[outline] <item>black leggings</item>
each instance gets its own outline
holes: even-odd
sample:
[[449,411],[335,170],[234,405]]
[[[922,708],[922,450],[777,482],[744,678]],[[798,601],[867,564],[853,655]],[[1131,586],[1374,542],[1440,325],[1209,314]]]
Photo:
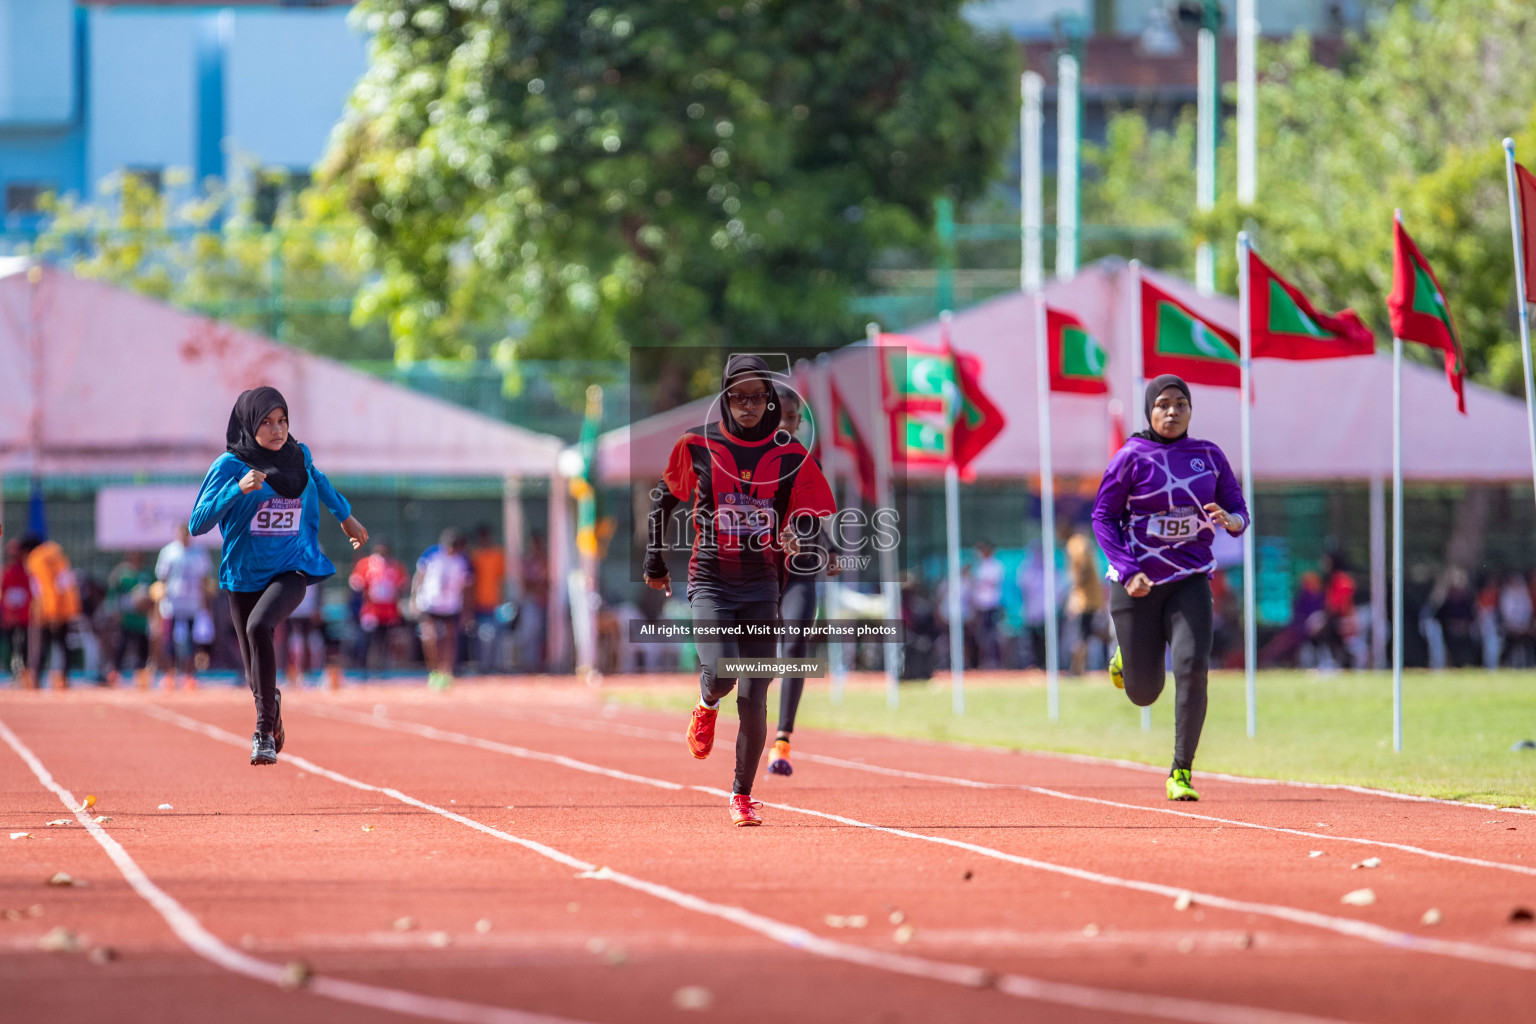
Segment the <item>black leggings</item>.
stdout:
[[30,652],[33,673],[39,685],[43,685],[43,676],[49,667],[51,651],[56,648],[59,656],[55,668],[67,678],[69,670],[69,655],[67,643],[69,624],[65,622],[52,624],[36,624],[36,648]]
[[[783,623],[808,627],[813,626],[816,616],[817,582],[814,578],[797,578],[792,578],[785,584],[779,604]],[[805,682],[804,678],[786,678],[781,682],[778,733],[792,733]],[[786,658],[807,658],[810,650],[811,642],[802,635],[784,640],[782,656]]]
[[256,732],[274,733],[277,720],[276,691],[277,663],[274,640],[275,629],[296,610],[304,598],[309,578],[302,572],[293,571],[278,574],[260,591],[231,593],[231,614],[248,681],[255,703],[257,715]]
[[[716,660],[722,658],[773,658],[777,650],[777,640],[769,637],[695,641],[700,667],[700,690],[705,703],[714,704],[733,689],[737,690],[738,729],[733,794],[750,794],[766,740],[767,722],[767,692],[772,678],[752,678],[740,680],[715,677]],[[690,598],[693,621],[778,622],[778,601],[738,601],[706,594],[694,594]]]
[[1208,671],[1212,644],[1213,606],[1209,577],[1199,574],[1154,586],[1147,596],[1132,599],[1121,585],[1112,587],[1111,612],[1122,655],[1125,692],[1137,706],[1150,706],[1163,691],[1165,646],[1171,650],[1176,689],[1174,769],[1191,769],[1208,706]]

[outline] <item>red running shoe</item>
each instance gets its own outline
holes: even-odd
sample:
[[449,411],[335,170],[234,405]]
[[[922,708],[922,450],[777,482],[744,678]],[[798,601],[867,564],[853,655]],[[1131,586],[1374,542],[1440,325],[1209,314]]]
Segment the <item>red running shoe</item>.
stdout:
[[687,747],[695,759],[706,759],[712,751],[718,708],[710,709],[701,704],[694,708],[686,734]]
[[730,803],[731,816],[733,825],[740,827],[757,826],[762,825],[762,818],[756,809],[762,806],[761,802],[752,800],[751,795],[732,795]]

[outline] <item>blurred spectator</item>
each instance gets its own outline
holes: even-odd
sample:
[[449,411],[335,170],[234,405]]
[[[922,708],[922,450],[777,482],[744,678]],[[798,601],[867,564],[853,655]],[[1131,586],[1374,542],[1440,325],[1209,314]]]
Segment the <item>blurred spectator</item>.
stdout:
[[1509,573],[1499,595],[1499,618],[1504,633],[1506,662],[1510,668],[1529,668],[1536,664],[1536,654],[1533,650],[1533,606],[1530,589],[1525,580],[1519,573]]
[[1308,571],[1301,574],[1298,588],[1292,603],[1292,616],[1290,624],[1265,645],[1258,658],[1260,664],[1273,664],[1287,660],[1301,668],[1317,667],[1318,660],[1318,648],[1327,627],[1326,597],[1322,577],[1316,572]]
[[454,675],[460,630],[465,608],[464,595],[471,582],[472,570],[466,554],[464,537],[458,530],[450,528],[441,535],[439,544],[427,549],[418,561],[412,589],[413,604],[420,615],[419,623],[424,655],[429,673],[429,686],[436,689],[446,689]]
[[[901,678],[926,681],[932,677],[935,667],[937,642],[942,633],[934,602],[926,593],[915,573],[903,573],[901,588],[901,610],[904,627],[904,642]],[[829,657],[838,656],[830,650],[834,645],[828,644]]]
[[349,580],[350,588],[362,598],[358,616],[360,633],[354,654],[357,664],[366,677],[370,671],[369,660],[376,645],[380,648],[379,668],[385,671],[389,668],[391,635],[402,623],[400,601],[408,582],[404,568],[391,554],[388,544],[382,541],[374,541],[370,554],[357,561]]
[[[1217,570],[1211,576],[1213,619],[1211,667],[1240,667],[1241,643],[1236,641],[1235,636],[1241,620],[1237,597],[1225,571]],[[1238,656],[1238,665],[1228,665],[1225,660],[1234,650]]]
[[210,587],[212,564],[207,549],[193,545],[187,523],[177,523],[175,538],[162,549],[157,559],[155,573],[162,586],[159,604],[161,623],[161,664],[166,670],[162,685],[167,689],[174,688],[178,671],[182,674],[185,685],[192,686],[195,680],[195,627],[200,616],[206,613],[206,601]]
[[1503,634],[1499,616],[1500,591],[1496,578],[1489,575],[1478,589],[1475,601],[1475,628],[1484,669],[1495,669],[1499,667],[1503,646]]
[[475,545],[469,555],[474,574],[473,593],[473,611],[475,624],[477,669],[483,675],[495,670],[495,652],[500,631],[497,612],[504,599],[506,575],[506,555],[503,547],[495,543],[490,526],[482,524],[477,527]]
[[546,620],[549,592],[548,557],[544,534],[540,532],[533,532],[522,559],[522,592],[515,620],[515,632],[518,669],[525,672],[540,672],[544,670],[546,651]]
[[1106,604],[1106,588],[1095,554],[1095,545],[1081,529],[1071,533],[1065,544],[1068,572],[1069,593],[1065,604],[1070,627],[1065,631],[1070,638],[1070,671],[1078,676],[1089,668],[1089,646],[1097,642],[1096,625]]
[[127,554],[124,560],[115,567],[108,578],[106,600],[108,615],[114,629],[109,663],[106,667],[106,677],[109,685],[119,685],[123,671],[144,675],[140,682],[146,683],[150,656],[150,614],[153,604],[150,592],[156,578],[146,565],[143,553],[135,551]]
[[59,656],[58,667],[52,672],[51,683],[56,688],[66,687],[69,672],[67,638],[70,624],[80,615],[81,609],[78,587],[69,560],[58,542],[41,540],[33,534],[22,538],[21,549],[33,588],[30,646],[32,676],[40,686],[49,662],[50,653],[56,648]]
[[1001,656],[998,629],[1002,614],[1002,592],[1004,569],[1001,561],[995,557],[993,544],[983,542],[977,545],[977,559],[972,576],[972,606],[975,615],[978,665],[984,669],[1000,667]]
[[286,633],[284,646],[287,659],[287,677],[291,686],[301,686],[303,676],[310,673],[318,674],[323,666],[324,642],[321,614],[321,584],[313,583],[306,588],[305,596],[285,624]]
[[13,540],[6,543],[4,571],[0,576],[0,649],[3,653],[3,664],[13,676],[27,678],[29,671],[27,655],[32,595],[32,584],[26,570],[20,540]]
[[1428,606],[1430,614],[1440,627],[1443,639],[1446,663],[1453,668],[1461,668],[1475,663],[1478,647],[1475,627],[1477,615],[1475,601],[1466,572],[1453,566],[1445,572],[1436,594],[1432,596]]
[[1356,615],[1356,584],[1341,555],[1331,553],[1324,556],[1325,589],[1324,608],[1327,618],[1323,638],[1331,664],[1357,668],[1364,666],[1352,663],[1351,651],[1354,645],[1357,624]]

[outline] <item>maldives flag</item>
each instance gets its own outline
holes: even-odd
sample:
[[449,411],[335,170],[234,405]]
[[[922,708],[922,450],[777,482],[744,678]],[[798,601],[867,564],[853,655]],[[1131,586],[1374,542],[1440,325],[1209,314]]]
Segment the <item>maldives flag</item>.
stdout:
[[967,474],[967,469],[977,455],[1000,434],[1005,424],[1005,418],[1002,412],[983,391],[980,384],[983,366],[978,357],[967,353],[953,353],[956,370],[960,406],[956,414],[953,427],[953,457],[963,476]]
[[1143,279],[1141,285],[1143,375],[1150,379],[1162,374],[1176,374],[1189,383],[1236,388],[1240,386],[1239,339],[1229,331],[1201,317],[1171,295]]
[[800,403],[800,429],[797,434],[798,438],[811,437],[811,443],[808,447],[809,453],[818,463],[822,462],[821,445],[821,424],[813,412],[810,399],[812,393],[808,363],[802,359],[794,368],[791,386]]
[[1049,387],[1051,391],[1095,395],[1109,393],[1105,376],[1106,352],[1078,318],[1069,313],[1046,306],[1046,343],[1048,347]]
[[919,466],[943,467],[953,463],[962,470],[1003,430],[1004,415],[980,387],[982,364],[974,355],[955,353],[945,332],[942,348],[931,348],[916,339],[882,333],[877,342],[886,350],[882,355],[884,405],[890,416],[894,457]]
[[1393,287],[1387,301],[1392,329],[1395,337],[1444,351],[1447,377],[1457,397],[1458,411],[1465,415],[1464,382],[1464,364],[1460,343],[1442,291],[1428,263],[1399,220],[1394,220],[1394,274]]
[[853,463],[861,497],[872,505],[877,501],[875,460],[852,418],[847,404],[843,399],[834,378],[829,383],[831,408],[830,413],[833,447],[848,454]]
[[1527,301],[1536,300],[1536,259],[1533,255],[1533,248],[1536,244],[1536,177],[1521,164],[1515,163],[1521,221],[1520,228],[1522,254],[1524,259],[1523,275],[1525,280]]
[[1251,248],[1249,252],[1249,283],[1251,354],[1254,358],[1276,358],[1294,360],[1311,360],[1375,354],[1375,340],[1371,331],[1351,309],[1331,315],[1317,311],[1300,291],[1273,271]]

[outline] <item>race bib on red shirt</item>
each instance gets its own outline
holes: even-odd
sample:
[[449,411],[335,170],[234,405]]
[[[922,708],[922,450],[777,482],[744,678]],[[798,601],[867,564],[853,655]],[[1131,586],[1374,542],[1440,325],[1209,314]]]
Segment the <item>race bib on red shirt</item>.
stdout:
[[755,498],[742,492],[728,492],[718,496],[716,520],[717,529],[722,536],[756,536],[768,534],[773,526],[774,513],[771,498]]

